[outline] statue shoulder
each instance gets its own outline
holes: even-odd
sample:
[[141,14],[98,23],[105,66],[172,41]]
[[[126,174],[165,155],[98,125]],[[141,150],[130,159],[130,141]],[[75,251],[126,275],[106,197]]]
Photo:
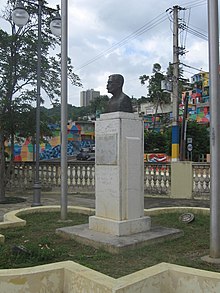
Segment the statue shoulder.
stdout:
[[120,107],[122,111],[127,112],[133,112],[132,106],[131,99],[129,96],[123,93],[123,96],[121,96]]
[[130,100],[130,97],[124,93],[122,92],[120,95],[119,99],[122,100]]

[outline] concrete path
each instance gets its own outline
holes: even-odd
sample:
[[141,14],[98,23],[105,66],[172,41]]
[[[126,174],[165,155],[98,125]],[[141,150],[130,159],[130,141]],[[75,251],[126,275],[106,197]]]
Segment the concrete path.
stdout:
[[[3,215],[8,212],[10,211],[28,207],[32,207],[31,206],[33,202],[33,194],[28,192],[28,193],[19,194],[11,193],[6,195],[6,199],[8,198],[9,203],[0,203],[0,221],[4,220],[3,219]],[[71,206],[79,206],[91,208],[95,208],[95,196],[90,194],[89,195],[85,195],[85,194],[80,195],[69,194],[68,197],[68,205]],[[42,193],[41,196],[41,203],[43,206],[54,205],[60,205],[60,194],[58,193],[52,193],[46,192],[48,193]],[[14,201],[13,199],[17,200],[17,202],[12,202]]]
[[[179,199],[179,200],[162,197],[161,198],[145,196],[145,209],[149,208],[162,207],[182,206],[199,207],[209,207],[209,200],[193,200]],[[19,194],[12,193],[5,195],[9,200],[9,203],[0,203],[0,221],[2,221],[4,214],[10,211],[19,209],[27,207],[31,207],[33,200],[33,194],[29,192],[25,192],[27,193]],[[95,194],[68,194],[68,205],[73,206],[79,206],[91,208],[95,208]],[[52,205],[60,205],[60,193],[46,192],[47,193],[42,193],[41,202],[43,206]],[[11,198],[11,204],[10,202]]]

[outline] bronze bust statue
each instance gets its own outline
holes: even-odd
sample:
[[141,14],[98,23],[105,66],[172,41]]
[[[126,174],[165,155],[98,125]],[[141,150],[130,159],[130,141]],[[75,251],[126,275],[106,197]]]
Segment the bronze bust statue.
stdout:
[[116,112],[120,111],[123,112],[128,112],[132,113],[133,112],[132,108],[131,99],[124,93],[123,93],[122,89],[124,82],[124,78],[122,75],[118,74],[112,74],[114,75],[110,75],[107,83],[107,87],[108,92],[112,94],[112,96],[107,106],[107,113],[112,112]]

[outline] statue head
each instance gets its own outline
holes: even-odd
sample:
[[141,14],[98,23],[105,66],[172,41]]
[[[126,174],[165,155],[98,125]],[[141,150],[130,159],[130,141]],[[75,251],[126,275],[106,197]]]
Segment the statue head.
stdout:
[[114,93],[118,92],[120,90],[121,92],[124,82],[124,77],[120,74],[112,74],[114,75],[110,75],[108,79],[107,85],[106,89],[107,87],[108,92],[114,95]]
[[124,82],[124,77],[120,74],[114,74],[109,76],[107,84],[107,88],[108,92],[112,94],[112,96],[108,103],[106,110],[107,113],[112,112],[128,112],[132,113],[133,111],[131,100],[125,93],[123,93],[122,89]]

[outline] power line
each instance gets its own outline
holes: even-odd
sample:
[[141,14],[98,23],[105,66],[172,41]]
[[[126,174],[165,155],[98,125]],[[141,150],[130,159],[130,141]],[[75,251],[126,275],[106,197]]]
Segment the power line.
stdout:
[[89,60],[83,64],[79,67],[76,67],[75,71],[79,70],[94,62],[107,54],[108,54],[123,46],[129,41],[136,38],[142,34],[153,28],[168,19],[165,13],[163,13],[157,16],[149,22],[142,26],[138,29],[120,41],[114,44],[110,47],[102,51],[97,55],[93,58]]
[[208,36],[190,27],[186,25],[185,24],[182,28],[182,29],[186,29],[189,33],[193,35],[206,41],[208,41]]
[[[189,18],[187,24],[186,23],[182,24],[182,29],[185,30],[186,30],[185,42],[186,44],[186,40],[187,32],[206,41],[208,41],[208,36],[195,29],[191,28],[189,25]],[[207,0],[195,0],[197,1],[193,1],[186,3],[185,4],[186,9],[189,9],[189,17],[190,15],[191,9],[193,8],[207,4]],[[187,4],[190,4],[188,7]]]
[[[188,27],[189,25],[191,12],[191,9],[190,7],[189,12],[187,24]],[[184,43],[183,47],[184,46],[185,47],[186,46],[187,32],[189,31],[186,31]]]
[[190,9],[188,8],[193,8],[207,4],[207,1],[205,0],[199,0],[195,1],[191,1],[186,3],[181,4],[185,6],[185,8]]
[[201,69],[199,69],[195,67],[188,65],[187,65],[183,63],[180,63],[185,67],[186,67],[202,72],[200,71],[205,72],[207,72]]
[[186,26],[186,22],[188,26],[189,23],[191,10],[192,9],[188,9],[189,11],[187,15],[186,11],[188,11],[184,8],[182,9],[180,9],[180,13],[182,13],[182,18],[180,15],[179,20],[180,18],[179,28],[181,29],[179,34],[180,36],[180,40],[181,48],[185,48],[187,35],[188,31],[185,29],[184,29]]
[[[191,34],[200,38],[204,40],[208,41],[208,37],[207,34],[205,34],[189,26],[189,22],[191,10],[192,7],[195,7],[195,4],[201,3],[198,5],[202,5],[207,2],[205,1],[195,1],[194,5],[189,6],[187,9],[189,9],[189,15],[188,20],[186,25],[185,16],[184,14],[183,18],[183,22],[180,24],[179,28],[183,31],[185,30],[186,32],[185,39],[183,43],[183,48],[185,45],[186,41],[187,33],[191,33]],[[173,22],[173,20],[169,17],[170,22]],[[194,2],[190,2],[191,5]],[[183,36],[182,37],[183,39]]]
[[[125,37],[123,39],[104,50],[99,53],[91,59],[87,61],[81,65],[75,68],[75,72],[85,67],[103,57],[113,52],[117,49],[125,45],[129,41],[134,39],[143,34],[149,30],[160,24],[169,18],[171,22],[172,22],[171,18],[167,15],[165,13],[161,13],[150,21],[145,24],[136,30],[132,33]],[[190,4],[189,8],[200,6],[205,4],[207,2],[204,0],[197,0],[195,1],[188,2],[185,4]],[[190,30],[187,30],[188,32],[206,40],[207,40],[207,36],[195,30],[192,29],[191,30],[187,24],[185,27]],[[167,8],[166,12],[169,10]],[[185,38],[185,43],[186,41],[186,36]]]
[[194,72],[186,70],[184,70],[184,72],[189,73],[192,75],[194,75]]
[[207,30],[204,30],[198,27],[191,25],[191,27],[201,31],[205,33],[207,36],[208,34]]

